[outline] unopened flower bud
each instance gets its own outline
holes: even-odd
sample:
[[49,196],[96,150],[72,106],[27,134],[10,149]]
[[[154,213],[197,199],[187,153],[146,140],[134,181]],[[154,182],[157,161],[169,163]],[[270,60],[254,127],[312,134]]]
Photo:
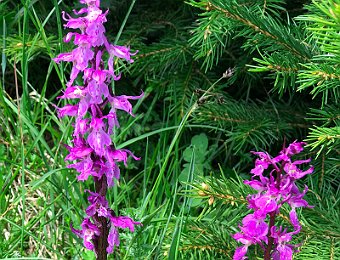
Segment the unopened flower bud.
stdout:
[[209,186],[205,183],[202,183],[201,186],[203,189],[204,190],[209,190]]
[[206,196],[207,195],[204,191],[200,190],[199,192],[198,190],[198,195],[201,196]]
[[211,195],[208,201],[209,206],[211,206],[214,202],[214,197],[212,196]]

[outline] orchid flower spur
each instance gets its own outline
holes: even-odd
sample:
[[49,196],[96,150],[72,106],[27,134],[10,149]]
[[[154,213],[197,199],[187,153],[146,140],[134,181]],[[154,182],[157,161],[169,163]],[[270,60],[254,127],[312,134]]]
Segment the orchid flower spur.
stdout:
[[[86,6],[78,11],[74,11],[76,18],[63,12],[63,18],[66,22],[64,27],[77,31],[67,33],[64,42],[72,42],[76,47],[70,52],[60,54],[53,60],[57,63],[63,62],[72,62],[73,65],[67,87],[58,99],[73,100],[72,104],[68,104],[61,108],[57,107],[59,118],[67,116],[75,118],[72,146],[65,145],[69,153],[64,160],[72,162],[66,167],[75,169],[79,173],[77,177],[78,181],[88,181],[92,178],[95,183],[95,192],[87,190],[89,205],[85,211],[86,215],[81,225],[81,229],[77,230],[71,225],[72,232],[83,240],[83,245],[88,249],[94,251],[98,259],[107,259],[107,254],[113,253],[115,247],[119,246],[119,230],[128,228],[132,233],[135,229],[135,225],[142,225],[126,216],[119,216],[109,207],[109,203],[106,199],[107,190],[115,184],[114,180],[118,180],[120,176],[119,162],[123,162],[126,167],[128,157],[139,160],[133,153],[126,149],[116,149],[111,137],[115,129],[119,127],[116,111],[121,110],[133,116],[130,100],[135,100],[143,97],[143,93],[137,96],[115,95],[108,85],[113,80],[118,80],[121,76],[114,73],[114,59],[123,59],[130,63],[134,62],[131,56],[137,54],[130,52],[130,47],[118,46],[109,43],[105,35],[105,29],[104,25],[108,11],[104,12],[100,9],[100,0],[79,0]],[[108,62],[104,62],[102,58],[105,51],[109,56]],[[81,79],[83,83],[75,86],[74,82]]]
[[[296,246],[291,244],[292,237],[301,231],[301,226],[295,209],[299,207],[311,207],[303,198],[308,189],[307,187],[301,192],[295,184],[296,181],[313,172],[314,168],[311,165],[306,171],[302,170],[297,166],[305,163],[309,163],[311,159],[292,161],[291,157],[301,152],[305,143],[295,141],[286,148],[281,151],[278,156],[272,158],[268,153],[262,152],[252,152],[259,157],[255,162],[255,167],[250,171],[253,175],[251,179],[243,182],[259,192],[258,193],[247,197],[249,208],[253,210],[254,212],[245,216],[240,227],[240,232],[233,235],[234,239],[244,245],[237,248],[234,254],[233,260],[240,260],[247,259],[246,255],[249,246],[257,244],[264,250],[264,260],[274,259],[277,260],[292,260]],[[284,204],[288,204],[291,208],[289,216],[292,231],[288,233],[288,229],[275,225],[275,217],[280,214],[280,209]],[[270,169],[269,176],[263,174]]]

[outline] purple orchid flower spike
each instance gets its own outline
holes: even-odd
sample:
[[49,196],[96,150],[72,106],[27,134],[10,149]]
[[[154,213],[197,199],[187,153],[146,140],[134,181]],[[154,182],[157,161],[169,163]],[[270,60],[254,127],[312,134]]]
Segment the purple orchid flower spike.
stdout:
[[[313,172],[314,169],[312,165],[305,172],[296,166],[299,165],[309,163],[311,159],[292,161],[292,156],[302,152],[305,142],[294,142],[280,152],[279,155],[273,158],[268,153],[262,152],[251,152],[259,157],[255,162],[255,167],[250,171],[253,175],[251,180],[244,181],[245,184],[250,186],[257,191],[257,194],[247,196],[249,207],[254,213],[248,215],[244,218],[240,227],[241,232],[234,234],[233,238],[244,245],[237,248],[234,254],[234,259],[245,259],[249,246],[257,244],[264,250],[264,260],[274,259],[279,260],[291,260],[293,256],[295,246],[290,243],[292,236],[298,234],[301,230],[301,226],[295,208],[302,207],[310,207],[307,202],[303,198],[308,189],[307,185],[302,192],[296,187],[295,181]],[[289,216],[290,221],[293,227],[294,231],[289,233],[281,227],[276,227],[275,222],[276,216],[280,214],[280,209],[283,204],[288,204],[291,208]],[[264,176],[266,170],[270,171],[268,177]],[[269,225],[264,221],[269,218]]]
[[[66,116],[75,117],[72,145],[64,145],[69,152],[65,159],[71,163],[66,167],[78,171],[77,180],[81,181],[94,180],[95,192],[87,190],[89,205],[85,211],[86,215],[79,231],[71,226],[72,232],[82,239],[85,247],[95,252],[97,259],[107,259],[107,254],[113,253],[115,247],[119,246],[119,229],[128,229],[133,233],[136,225],[142,225],[126,216],[117,216],[109,206],[106,196],[107,190],[119,180],[120,176],[119,162],[123,162],[127,166],[128,155],[136,160],[140,159],[127,149],[116,149],[111,137],[115,128],[119,126],[116,110],[121,110],[133,116],[131,100],[136,100],[142,98],[144,94],[137,96],[115,96],[110,86],[110,80],[119,80],[121,75],[115,75],[114,58],[123,59],[130,63],[134,62],[131,57],[138,52],[130,53],[130,47],[111,45],[105,36],[105,29],[104,25],[108,11],[104,12],[100,9],[100,0],[79,0],[85,6],[78,11],[74,10],[74,14],[79,17],[74,18],[63,12],[63,17],[66,22],[64,27],[77,31],[67,33],[64,42],[76,45],[72,51],[60,54],[53,60],[57,63],[64,62],[71,62],[73,66],[64,92],[57,98],[63,100],[72,100],[73,104],[68,104],[60,108],[55,106],[61,119]],[[109,57],[107,63],[103,59],[105,51]],[[83,79],[83,84],[74,84],[74,82]]]

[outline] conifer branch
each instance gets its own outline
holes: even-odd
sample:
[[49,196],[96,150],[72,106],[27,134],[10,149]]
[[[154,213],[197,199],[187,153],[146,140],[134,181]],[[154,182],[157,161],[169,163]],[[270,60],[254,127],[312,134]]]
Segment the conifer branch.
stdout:
[[[290,45],[285,42],[281,41],[281,39],[276,35],[275,35],[269,31],[264,29],[261,25],[253,23],[252,21],[244,18],[239,15],[235,12],[236,13],[233,13],[228,10],[216,5],[211,2],[207,2],[207,10],[215,10],[219,11],[223,13],[229,18],[234,19],[253,29],[256,33],[260,33],[270,38],[282,46],[286,49],[306,60],[309,60],[309,57],[306,57],[305,54],[301,54],[297,49],[295,49],[293,45]],[[235,10],[236,12],[236,7]]]

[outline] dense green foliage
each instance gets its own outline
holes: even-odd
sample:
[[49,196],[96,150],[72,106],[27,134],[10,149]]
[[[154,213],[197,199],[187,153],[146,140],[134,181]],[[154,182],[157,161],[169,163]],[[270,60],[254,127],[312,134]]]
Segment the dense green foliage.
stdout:
[[[109,40],[114,41],[118,32],[123,29],[118,43],[139,51],[133,64],[119,67],[125,77],[114,86],[117,93],[139,94],[143,88],[146,97],[135,106],[136,117],[122,119],[120,132],[113,137],[120,147],[127,147],[143,159],[138,162],[131,162],[110,197],[113,208],[143,223],[133,234],[122,232],[122,240],[115,259],[230,259],[237,245],[229,235],[235,233],[242,218],[248,213],[244,198],[253,191],[242,183],[242,179],[247,179],[254,160],[250,150],[265,150],[274,155],[286,144],[295,140],[305,140],[308,144],[304,157],[312,157],[316,172],[299,184],[309,186],[307,200],[315,208],[302,210],[298,213],[304,229],[294,242],[302,244],[296,259],[340,259],[340,160],[340,110],[339,106],[340,84],[340,0],[298,1],[270,0],[251,0],[129,1],[102,0],[102,6],[109,9],[107,28]],[[4,0],[0,2],[1,62],[0,105],[0,229],[3,234],[0,244],[0,258],[39,257],[58,259],[92,259],[93,255],[84,249],[79,240],[70,232],[69,223],[79,226],[87,201],[83,191],[90,183],[77,183],[75,172],[66,168],[64,144],[70,141],[72,122],[68,119],[58,120],[53,104],[61,104],[56,98],[64,87],[71,68],[66,65],[57,66],[50,58],[72,47],[63,43],[62,9],[69,13],[79,4],[75,1]],[[125,27],[120,28],[132,3],[134,5]],[[253,259],[262,255],[258,248],[252,248]],[[287,216],[281,215],[280,221],[287,222]]]

